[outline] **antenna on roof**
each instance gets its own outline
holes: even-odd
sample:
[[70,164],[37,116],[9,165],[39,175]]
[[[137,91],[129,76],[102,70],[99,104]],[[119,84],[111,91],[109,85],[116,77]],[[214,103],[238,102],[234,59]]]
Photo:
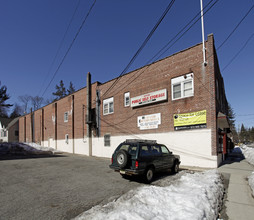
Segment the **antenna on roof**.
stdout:
[[201,20],[202,34],[203,49],[203,62],[205,67],[207,65],[205,53],[206,51],[205,45],[204,34],[204,27],[203,12],[203,0],[200,0],[201,12]]

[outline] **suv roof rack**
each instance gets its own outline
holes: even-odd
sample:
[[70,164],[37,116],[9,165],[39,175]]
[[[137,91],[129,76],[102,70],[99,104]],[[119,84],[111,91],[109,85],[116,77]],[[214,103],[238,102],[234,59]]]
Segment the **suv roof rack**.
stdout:
[[150,143],[155,144],[158,142],[156,140],[152,140],[140,139],[126,139],[126,141],[124,142],[128,143],[132,143],[136,142],[143,143]]

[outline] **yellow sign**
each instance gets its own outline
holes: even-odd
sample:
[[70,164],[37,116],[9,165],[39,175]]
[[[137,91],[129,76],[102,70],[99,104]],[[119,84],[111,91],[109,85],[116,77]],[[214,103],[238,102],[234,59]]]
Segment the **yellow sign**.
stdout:
[[174,114],[174,127],[187,126],[195,125],[206,124],[206,110],[202,110],[202,111],[195,112],[182,114]]

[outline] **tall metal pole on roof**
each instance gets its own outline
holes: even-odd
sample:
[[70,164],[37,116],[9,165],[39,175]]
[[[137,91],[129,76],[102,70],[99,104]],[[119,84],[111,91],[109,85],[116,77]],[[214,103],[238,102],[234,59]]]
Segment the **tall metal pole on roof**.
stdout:
[[203,61],[204,65],[207,65],[205,52],[206,52],[205,44],[204,31],[204,27],[203,12],[203,0],[200,0],[201,12],[201,20],[202,34],[203,49]]

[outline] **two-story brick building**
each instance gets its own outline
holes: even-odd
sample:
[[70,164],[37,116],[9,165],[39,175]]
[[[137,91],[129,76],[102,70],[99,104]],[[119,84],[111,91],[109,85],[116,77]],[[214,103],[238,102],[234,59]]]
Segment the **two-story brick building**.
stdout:
[[228,106],[225,94],[223,79],[221,75],[214,45],[213,35],[209,35],[206,44],[206,52],[207,64],[203,64],[202,43],[172,55],[163,59],[102,84],[98,82],[93,83],[91,92],[93,117],[92,144],[90,148],[88,143],[86,118],[87,104],[87,87],[42,108],[30,114],[21,117],[19,121],[20,141],[37,142],[45,146],[53,147],[66,152],[110,158],[117,145],[126,139],[153,139],[168,146],[174,153],[179,154],[183,165],[206,167],[217,167],[223,159],[223,155],[226,151],[226,136],[228,125],[227,120]]

